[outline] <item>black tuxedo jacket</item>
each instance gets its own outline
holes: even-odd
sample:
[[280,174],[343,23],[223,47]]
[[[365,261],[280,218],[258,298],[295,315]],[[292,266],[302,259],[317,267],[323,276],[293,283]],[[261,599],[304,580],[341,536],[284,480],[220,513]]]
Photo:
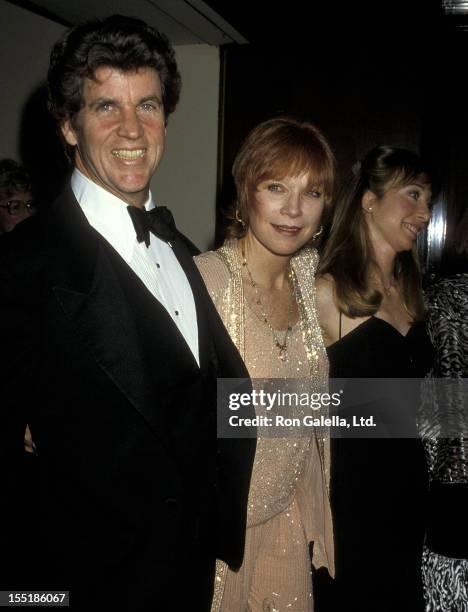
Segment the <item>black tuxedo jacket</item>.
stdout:
[[[1,588],[69,589],[72,608],[91,609],[111,605],[130,610],[208,609],[215,556],[238,568],[242,560],[248,488],[255,447],[255,440],[216,440],[216,377],[247,378],[247,372],[211,302],[182,235],[178,234],[171,244],[189,280],[195,301],[199,334],[200,368],[171,318],[106,241],[87,222],[70,189],[43,215],[35,216],[1,239],[0,250],[0,276],[3,366],[1,372],[0,448],[4,503],[4,567],[0,573]],[[37,448],[35,486],[25,491],[21,461],[24,427],[28,422]]]

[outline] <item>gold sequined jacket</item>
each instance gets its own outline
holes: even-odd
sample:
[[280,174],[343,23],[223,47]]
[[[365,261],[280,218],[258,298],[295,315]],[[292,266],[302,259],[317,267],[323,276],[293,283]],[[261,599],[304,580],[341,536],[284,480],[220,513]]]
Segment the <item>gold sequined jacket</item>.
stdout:
[[[302,477],[297,480],[294,496],[299,507],[304,530],[309,541],[314,541],[313,562],[315,567],[326,566],[330,574],[334,576],[334,555],[332,522],[329,495],[330,461],[329,438],[322,435],[315,438],[304,466]],[[232,339],[244,360],[246,356],[246,315],[242,276],[242,269],[237,240],[229,239],[219,250],[202,254],[195,259],[217,309]],[[318,263],[318,255],[316,249],[304,248],[291,259],[295,294],[299,310],[302,341],[308,364],[306,370],[316,390],[326,391],[328,382],[328,362],[316,311],[314,274]],[[255,505],[255,491],[249,500],[248,527],[268,519],[268,512],[273,513],[278,510],[273,503]],[[262,440],[258,440],[256,462],[262,451]],[[267,509],[261,514],[264,505]]]

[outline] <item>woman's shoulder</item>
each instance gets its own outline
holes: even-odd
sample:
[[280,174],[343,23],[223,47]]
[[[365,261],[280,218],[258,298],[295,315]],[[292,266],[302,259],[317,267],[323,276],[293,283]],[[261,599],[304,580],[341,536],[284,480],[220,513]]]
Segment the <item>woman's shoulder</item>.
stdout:
[[335,281],[333,277],[328,273],[321,275],[322,274],[317,275],[315,282],[317,293],[317,299],[324,302],[335,305]]
[[194,261],[199,268],[204,267],[202,268],[213,266],[215,267],[222,263],[222,259],[219,255],[218,251],[211,250],[199,254],[194,257]]
[[293,267],[297,268],[298,266],[305,267],[309,273],[315,274],[319,261],[319,257],[318,253],[316,249],[311,247],[305,247],[298,252],[292,259],[292,263]]
[[194,261],[202,275],[206,274],[224,277],[229,276],[228,268],[218,249],[215,251],[211,250],[200,254],[194,257]]
[[208,251],[194,257],[194,261],[202,277],[209,292],[213,299],[217,296],[225,289],[229,282],[229,271],[224,260],[218,251]]
[[316,303],[320,326],[321,326],[326,346],[334,342],[339,339],[339,331],[337,321],[339,320],[340,314],[336,304],[335,293],[335,280],[330,274],[318,275],[315,282],[316,290]]

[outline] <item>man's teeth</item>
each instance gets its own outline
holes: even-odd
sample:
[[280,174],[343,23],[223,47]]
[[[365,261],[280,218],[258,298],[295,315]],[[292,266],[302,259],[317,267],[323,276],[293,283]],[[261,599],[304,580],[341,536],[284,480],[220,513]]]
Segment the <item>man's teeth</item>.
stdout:
[[121,149],[119,150],[114,150],[112,151],[112,155],[118,158],[125,159],[136,159],[142,157],[145,153],[146,149],[126,150]]

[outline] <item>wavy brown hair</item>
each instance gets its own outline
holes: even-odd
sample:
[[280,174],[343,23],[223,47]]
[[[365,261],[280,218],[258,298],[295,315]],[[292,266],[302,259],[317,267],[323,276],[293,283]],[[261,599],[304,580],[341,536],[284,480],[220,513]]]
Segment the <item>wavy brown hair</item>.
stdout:
[[[333,189],[335,165],[334,155],[328,142],[318,128],[311,123],[298,121],[289,117],[280,117],[265,121],[254,128],[244,141],[234,161],[232,172],[236,188],[237,198],[234,204],[224,213],[231,223],[226,230],[227,236],[240,238],[245,235],[249,218],[249,209],[258,185],[266,179],[282,179],[288,176],[299,176],[308,172],[310,178],[309,187],[320,187],[325,194],[326,202],[330,202]],[[236,211],[238,217],[243,221],[244,225],[236,219]]]
[[[423,177],[425,183],[430,183],[430,172],[424,161],[415,153],[407,150],[383,146],[377,146],[369,152],[356,170],[355,175],[346,187],[336,206],[329,239],[326,243],[321,259],[319,270],[320,275],[331,274],[335,284],[335,297],[339,310],[351,318],[357,317],[370,316],[377,312],[383,299],[382,293],[370,286],[369,279],[371,272],[377,265],[362,207],[362,199],[366,191],[372,191],[380,200],[390,188],[403,186],[411,183],[418,177]],[[410,251],[397,253],[395,265],[395,277],[402,285],[404,305],[415,322],[426,317],[426,310],[423,299],[420,270],[415,247]]]
[[114,68],[126,73],[147,67],[155,69],[161,80],[163,104],[166,119],[175,109],[180,95],[181,79],[177,67],[174,51],[167,37],[139,19],[120,15],[113,15],[102,20],[94,20],[76,26],[67,31],[52,49],[48,77],[49,109],[59,126],[69,119],[74,125],[75,119],[83,104],[82,92],[85,79],[94,79],[96,70],[104,66]]

